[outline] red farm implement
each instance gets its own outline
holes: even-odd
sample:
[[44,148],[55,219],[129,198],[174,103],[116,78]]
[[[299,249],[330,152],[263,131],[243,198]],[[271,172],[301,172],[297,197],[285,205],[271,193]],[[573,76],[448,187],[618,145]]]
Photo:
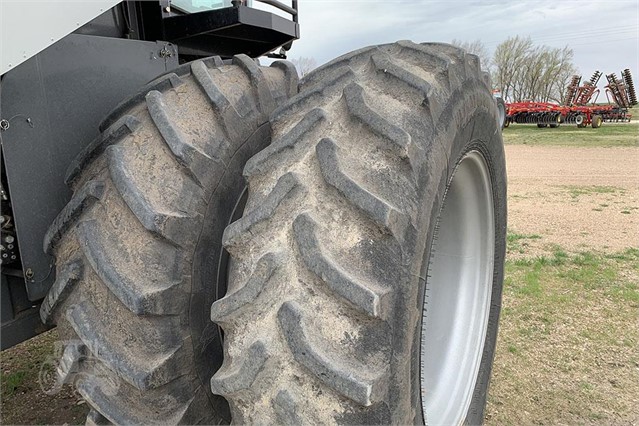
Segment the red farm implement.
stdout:
[[601,91],[596,87],[602,75],[601,71],[596,71],[589,80],[581,84],[581,76],[575,75],[568,86],[562,105],[544,102],[519,102],[507,104],[507,115],[504,127],[507,127],[510,123],[535,124],[539,127],[558,127],[561,123],[575,124],[579,127],[591,126],[596,129],[604,122],[617,122],[630,121],[632,116],[627,110],[638,103],[630,71],[626,69],[621,74],[622,78],[618,79],[614,73],[605,76],[609,83],[605,87],[605,93],[609,104],[601,105],[595,103]]
[[557,127],[560,123],[564,122],[564,119],[569,112],[569,108],[552,103],[532,102],[507,103],[507,127],[510,123],[529,124],[536,124],[540,127]]

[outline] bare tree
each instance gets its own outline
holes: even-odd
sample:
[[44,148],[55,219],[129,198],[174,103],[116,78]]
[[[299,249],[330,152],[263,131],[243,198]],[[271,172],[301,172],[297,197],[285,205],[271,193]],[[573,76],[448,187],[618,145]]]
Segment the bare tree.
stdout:
[[525,39],[518,37],[510,38],[498,45],[493,56],[494,74],[495,83],[505,99],[513,100],[519,97],[519,93],[517,93],[517,82],[520,78],[522,70],[530,51],[531,41],[529,37]]
[[317,67],[317,63],[315,59],[310,57],[298,57],[296,58],[290,58],[290,61],[295,65],[299,75],[303,77],[315,68]]
[[561,60],[560,58],[561,65],[557,68],[556,77],[554,81],[555,85],[552,91],[551,100],[560,103],[565,99],[566,91],[569,83],[572,78],[572,76],[578,73],[578,69],[573,65],[572,60],[574,55],[572,50],[567,47],[561,50]]
[[545,46],[533,46],[531,38],[510,37],[496,48],[493,60],[495,81],[503,96],[511,101],[519,101],[528,100],[544,102],[554,101],[560,103],[563,98],[567,82],[576,70],[572,63],[573,51],[567,47],[562,49]]
[[451,43],[452,44],[465,50],[469,53],[477,55],[480,59],[482,70],[486,71],[490,71],[491,63],[491,57],[488,50],[481,40],[478,39],[472,42],[453,39]]

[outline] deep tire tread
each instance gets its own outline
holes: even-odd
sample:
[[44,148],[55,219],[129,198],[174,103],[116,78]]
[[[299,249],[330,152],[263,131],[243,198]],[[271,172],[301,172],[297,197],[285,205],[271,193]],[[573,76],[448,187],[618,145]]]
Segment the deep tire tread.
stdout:
[[211,320],[220,323],[224,323],[226,318],[233,313],[240,310],[255,300],[261,293],[270,279],[278,268],[278,258],[274,253],[269,253],[260,259],[245,286],[221,299],[215,302],[211,307]]
[[299,178],[293,173],[288,173],[280,178],[273,189],[265,199],[263,204],[251,211],[245,214],[243,218],[235,222],[226,228],[223,237],[223,243],[225,247],[230,248],[239,243],[243,236],[250,234],[257,225],[264,222],[274,215],[275,211],[279,208],[282,203],[296,195],[298,192],[303,191],[300,184]]
[[[66,182],[77,187],[74,196],[52,225],[45,241],[45,250],[57,257],[57,280],[41,307],[41,318],[51,324],[57,324],[62,336],[81,343],[86,350],[77,361],[76,387],[93,409],[86,423],[146,424],[205,423],[227,421],[212,411],[208,384],[201,383],[192,364],[194,347],[189,328],[189,290],[191,283],[190,265],[209,197],[221,178],[226,164],[257,128],[264,125],[273,109],[289,95],[297,92],[297,74],[290,64],[282,62],[265,69],[244,57],[225,62],[215,57],[183,65],[143,87],[141,91],[115,108],[100,125],[102,133],[74,161],[68,171]],[[160,167],[183,175],[153,176],[153,168],[140,167],[140,161],[152,161]],[[206,126],[211,138],[197,142],[198,131],[187,134],[184,130],[194,125]],[[207,122],[189,120],[189,112],[176,108],[196,108],[201,117],[212,112],[214,116]],[[239,82],[234,94],[244,90],[240,97],[234,98],[218,88],[230,80]],[[180,97],[195,91],[201,94],[190,98],[188,103],[179,103]],[[164,193],[159,196],[148,191],[153,185]],[[162,186],[163,179],[173,179],[177,184]]]
[[195,79],[205,93],[212,105],[215,111],[221,116],[224,129],[228,136],[232,138],[245,137],[251,130],[242,119],[240,115],[216,84],[208,69],[202,61],[196,61],[191,64],[191,70]]
[[329,138],[324,138],[316,145],[316,151],[322,175],[328,184],[334,187],[345,197],[378,224],[397,238],[402,238],[409,221],[408,217],[393,206],[365,189],[346,174],[343,169],[339,159],[339,149],[335,141]]
[[213,393],[217,394],[232,395],[247,389],[252,385],[258,375],[262,370],[268,359],[268,354],[266,351],[266,346],[259,341],[252,344],[248,350],[246,356],[241,365],[230,367],[225,363],[211,380],[211,388]]
[[84,185],[80,190],[75,193],[69,202],[58,215],[50,227],[45,235],[43,246],[45,253],[52,255],[54,246],[56,246],[67,232],[71,228],[75,225],[83,213],[94,205],[95,203],[103,198],[105,191],[105,183],[97,180],[91,180]]
[[142,88],[133,96],[127,99],[114,108],[100,124],[99,127],[100,132],[106,132],[104,131],[120,119],[118,118],[135,107],[143,103],[146,96],[150,91],[157,91],[162,93],[172,89],[180,87],[184,82],[178,74],[174,73],[168,73],[150,82]]
[[184,232],[183,230],[188,228],[188,223],[199,217],[199,213],[188,214],[174,211],[162,212],[156,209],[142,190],[134,185],[132,178],[133,171],[128,170],[126,163],[126,154],[122,146],[112,146],[107,151],[108,166],[112,182],[125,202],[144,227],[153,234],[158,236],[177,246],[185,246],[191,243],[196,236],[193,232]]
[[308,213],[303,213],[293,221],[293,232],[304,263],[308,268],[325,282],[332,291],[346,299],[361,311],[372,317],[385,318],[387,314],[386,310],[390,305],[390,292],[379,285],[368,283],[364,284],[347,272],[333,260],[321,245],[318,238],[319,226],[316,221],[312,219]]
[[[148,390],[165,384],[183,374],[184,366],[180,366],[176,354],[181,348],[181,344],[175,347],[168,347],[168,353],[160,353],[150,352],[144,346],[136,347],[136,343],[128,342],[124,348],[123,342],[110,338],[111,334],[107,332],[106,328],[96,320],[97,314],[88,300],[80,303],[71,305],[66,312],[66,317],[78,336],[106,366],[140,391]],[[137,353],[144,353],[146,357],[130,358],[121,355],[133,350]]]
[[[410,347],[413,332],[401,327],[409,314],[416,325],[422,313],[406,294],[415,295],[424,278],[414,269],[427,238],[416,231],[425,227],[420,212],[436,205],[437,189],[425,186],[445,172],[433,167],[427,156],[447,157],[444,141],[464,118],[458,100],[470,99],[487,112],[493,103],[491,94],[485,90],[476,58],[454,48],[402,42],[360,49],[328,63],[302,79],[300,93],[273,113],[274,143],[248,161],[243,172],[250,184],[245,216],[226,228],[224,243],[234,259],[229,276],[235,278],[228,302],[242,308],[217,314],[225,299],[218,301],[212,316],[232,338],[225,341],[225,350],[237,365],[248,363],[247,346],[258,339],[266,344],[271,357],[249,388],[236,395],[216,386],[214,390],[229,399],[234,417],[248,423],[304,423],[407,424],[421,418],[405,402],[397,403],[398,386],[409,387],[407,375],[389,385],[395,367],[403,369],[411,362]],[[282,272],[273,275],[258,293],[252,278],[243,271],[256,270],[264,253],[279,253]],[[294,195],[294,202],[275,206],[272,185],[290,173],[295,173],[304,191]],[[395,336],[402,339],[401,360],[395,358]],[[247,295],[239,305],[231,299],[240,294]]]
[[297,70],[295,67],[295,65],[290,62],[286,61],[276,61],[271,64],[271,68],[272,67],[279,69],[283,71],[286,84],[286,94],[288,98],[295,96],[298,92],[299,78]]
[[84,267],[84,263],[78,259],[67,262],[62,269],[58,273],[55,281],[49,292],[42,303],[40,309],[40,316],[43,323],[48,324],[52,324],[53,317],[53,312],[57,309],[58,305],[68,297],[76,284],[83,277]]
[[244,170],[244,176],[248,178],[255,174],[267,171],[272,162],[274,156],[286,150],[295,150],[297,146],[296,142],[306,134],[312,132],[318,125],[327,120],[326,112],[319,108],[312,110],[289,132],[271,143],[267,148],[261,151],[250,159],[246,164]]
[[[159,409],[144,405],[138,406],[132,403],[132,398],[135,402],[135,394],[139,392],[125,383],[119,383],[117,379],[113,380],[104,375],[83,375],[76,381],[76,387],[81,396],[105,418],[111,424],[151,424],[162,425],[179,423],[187,416],[191,400],[181,401],[175,403],[170,399],[168,404],[166,397],[168,389],[162,387],[148,392],[156,399],[165,401],[165,405],[160,405]],[[185,387],[183,383],[175,383],[173,391],[184,391]]]
[[262,70],[254,60],[245,54],[238,54],[233,59],[233,63],[238,66],[248,75],[256,93],[256,99],[258,99],[258,107],[262,110],[269,111],[273,111],[276,106],[272,94]]
[[[184,303],[185,295],[181,294],[180,288],[181,280],[176,276],[169,276],[165,282],[155,283],[137,274],[130,276],[124,273],[120,267],[113,260],[118,257],[111,254],[113,250],[117,250],[121,248],[100,236],[105,234],[101,229],[102,224],[95,220],[86,220],[77,225],[76,234],[80,240],[85,242],[82,246],[83,253],[91,267],[114,295],[132,312],[137,315],[175,315],[180,313],[180,302]],[[173,264],[178,263],[179,259],[175,258]],[[174,248],[169,248],[170,251],[177,252]]]
[[80,174],[95,158],[99,156],[110,146],[121,141],[125,137],[134,133],[140,127],[141,123],[135,116],[129,115],[125,115],[115,122],[81,152],[71,163],[67,170],[65,177],[65,184],[72,185]]
[[364,89],[358,83],[350,83],[344,89],[344,94],[347,106],[351,114],[363,123],[377,135],[387,140],[391,143],[391,150],[402,158],[409,160],[415,157],[415,146],[412,142],[410,135],[402,129],[390,122],[367,104],[364,95]]
[[168,108],[164,101],[162,93],[157,91],[150,91],[146,96],[146,101],[149,113],[153,121],[178,162],[183,167],[186,174],[193,179],[196,184],[202,188],[206,171],[211,167],[213,159],[193,145],[188,143],[185,136],[176,128],[171,119],[167,110]]
[[363,406],[369,406],[380,399],[381,382],[385,373],[372,371],[366,365],[356,364],[352,361],[333,359],[318,347],[320,345],[313,344],[310,340],[309,334],[305,328],[303,315],[300,307],[294,302],[285,302],[281,307],[278,313],[279,324],[296,361],[311,371],[313,375],[340,394],[354,401]]
[[351,68],[347,67],[341,67],[338,71],[331,75],[329,79],[321,84],[311,89],[303,91],[291,99],[291,102],[285,104],[275,110],[271,116],[271,122],[276,123],[289,116],[289,113],[297,108],[302,104],[310,103],[327,93],[332,89],[340,86],[343,82],[352,80],[355,76]]
[[400,81],[417,90],[428,100],[432,88],[431,84],[424,79],[402,67],[393,63],[386,55],[373,55],[371,58],[378,72],[388,75]]

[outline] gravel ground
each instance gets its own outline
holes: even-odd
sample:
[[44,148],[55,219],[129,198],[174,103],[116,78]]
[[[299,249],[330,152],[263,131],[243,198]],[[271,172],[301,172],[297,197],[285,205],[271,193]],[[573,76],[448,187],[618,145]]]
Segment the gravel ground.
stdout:
[[552,146],[548,147],[519,145],[506,145],[509,200],[509,227],[513,232],[543,236],[529,242],[528,255],[554,244],[560,245],[567,250],[578,251],[588,248],[603,251],[617,251],[632,247],[639,247],[639,150],[635,148],[577,148]]

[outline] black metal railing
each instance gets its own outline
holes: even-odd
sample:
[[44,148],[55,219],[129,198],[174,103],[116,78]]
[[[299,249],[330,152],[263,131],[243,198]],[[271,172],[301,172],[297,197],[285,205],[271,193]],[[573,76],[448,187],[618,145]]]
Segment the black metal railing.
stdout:
[[[292,4],[293,5],[289,6],[279,1],[275,0],[254,0],[254,1],[266,4],[274,7],[287,13],[291,15],[293,22],[298,23],[298,0],[292,0]],[[233,4],[241,4],[241,1],[233,1]]]

